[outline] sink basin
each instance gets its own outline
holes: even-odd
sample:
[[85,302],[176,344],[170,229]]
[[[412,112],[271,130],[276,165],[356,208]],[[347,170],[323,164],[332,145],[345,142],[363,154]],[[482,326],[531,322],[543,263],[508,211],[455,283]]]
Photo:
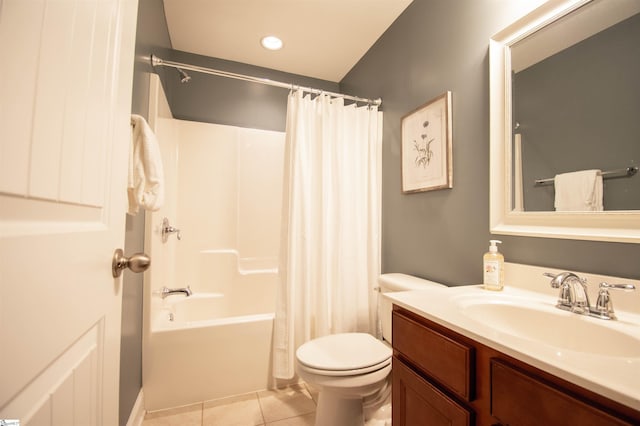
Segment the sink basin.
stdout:
[[564,350],[613,357],[640,357],[640,334],[635,335],[618,330],[615,322],[591,318],[555,308],[552,304],[506,297],[458,299],[456,303],[464,316],[506,334],[552,346]]

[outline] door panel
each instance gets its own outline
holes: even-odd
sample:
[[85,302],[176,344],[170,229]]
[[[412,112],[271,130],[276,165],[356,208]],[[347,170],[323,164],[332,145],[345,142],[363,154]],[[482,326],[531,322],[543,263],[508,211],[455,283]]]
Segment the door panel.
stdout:
[[[32,129],[30,125],[15,125],[21,123],[28,123],[32,120],[33,110],[33,102],[35,94],[38,62],[42,23],[45,7],[45,1],[0,1],[0,57],[11,59],[3,61],[0,74],[0,192],[23,194],[27,192],[28,180],[28,169],[23,166],[29,161],[30,143],[23,143],[30,140]],[[16,47],[18,40],[21,48]]]

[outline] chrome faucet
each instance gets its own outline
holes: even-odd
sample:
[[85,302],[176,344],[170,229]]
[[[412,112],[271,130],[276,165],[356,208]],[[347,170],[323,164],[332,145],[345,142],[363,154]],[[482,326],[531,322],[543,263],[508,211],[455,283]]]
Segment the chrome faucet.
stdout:
[[545,276],[552,278],[551,283],[551,287],[560,289],[560,293],[557,305],[558,308],[582,314],[588,313],[590,306],[589,300],[586,288],[586,279],[582,279],[575,274],[570,272],[564,272],[559,274],[544,273]]
[[172,289],[166,287],[166,286],[161,289],[161,293],[160,294],[162,298],[163,299],[169,296],[179,294],[183,294],[187,297],[191,296],[193,294],[192,291],[188,285],[186,288],[180,288]]
[[547,273],[542,274],[551,278],[551,287],[560,289],[559,297],[556,306],[561,309],[584,315],[592,316],[603,319],[616,319],[608,289],[634,290],[635,286],[631,284],[609,284],[605,282],[600,283],[600,289],[596,305],[592,307],[590,304],[587,289],[587,279],[578,277],[576,274],[569,272],[563,272],[559,274]]

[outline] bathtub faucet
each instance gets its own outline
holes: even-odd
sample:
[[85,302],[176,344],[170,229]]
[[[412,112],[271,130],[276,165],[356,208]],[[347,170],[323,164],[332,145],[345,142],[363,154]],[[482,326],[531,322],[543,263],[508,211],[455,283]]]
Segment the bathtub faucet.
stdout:
[[167,288],[166,286],[161,289],[161,295],[162,299],[167,298],[165,297],[177,294],[183,294],[187,297],[192,295],[192,291],[188,285],[186,288],[179,288],[173,289]]

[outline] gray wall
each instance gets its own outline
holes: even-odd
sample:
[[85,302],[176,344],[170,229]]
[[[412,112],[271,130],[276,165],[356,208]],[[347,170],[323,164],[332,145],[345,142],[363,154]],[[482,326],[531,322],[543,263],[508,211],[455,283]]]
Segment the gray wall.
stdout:
[[[173,115],[178,119],[269,130],[285,131],[288,90],[281,88],[189,71],[191,78],[190,83],[180,83],[177,71],[166,67],[168,78],[164,86],[171,94],[169,101]],[[268,79],[331,91],[339,91],[338,83],[326,81],[230,61],[202,56],[174,50],[169,53],[167,58],[173,61]]]
[[[341,82],[342,90],[362,96],[382,96],[384,112],[383,157],[383,218],[382,242],[383,272],[403,272],[433,279],[452,285],[479,283],[482,278],[482,255],[488,249],[489,229],[489,108],[488,39],[525,11],[526,2],[509,0],[415,0]],[[453,92],[453,189],[402,195],[400,179],[400,120],[403,115],[448,90]],[[640,278],[640,245],[520,237],[496,236],[504,242],[501,248],[507,261],[584,271]],[[547,285],[544,278],[539,284]]]
[[[523,143],[523,180],[524,206],[526,211],[554,211],[554,185],[534,186],[534,179],[551,178],[559,173],[590,169],[613,170],[640,163],[640,51],[640,13],[551,57],[515,74],[513,78],[514,96],[514,121],[519,122]],[[604,210],[640,210],[640,176],[633,178],[604,180]]]
[[[132,274],[129,270],[125,270],[123,277],[123,298],[122,313],[120,389],[119,422],[121,426],[125,426],[142,385],[142,340],[143,274]],[[147,59],[151,52],[163,52],[171,47],[165,19],[162,0],[140,0],[138,14],[132,107],[132,112],[148,118],[149,73],[152,71]],[[145,226],[144,213],[140,213],[136,216],[127,215],[124,250],[127,255],[144,251],[144,232]]]

